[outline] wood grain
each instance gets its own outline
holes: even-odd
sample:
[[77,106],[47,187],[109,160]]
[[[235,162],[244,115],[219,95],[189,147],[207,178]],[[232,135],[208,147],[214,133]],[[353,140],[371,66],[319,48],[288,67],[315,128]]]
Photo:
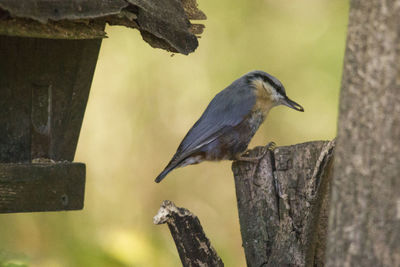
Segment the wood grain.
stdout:
[[83,208],[85,183],[85,165],[81,163],[69,163],[48,163],[26,164],[0,164],[0,213],[28,212],[43,211],[76,210]]
[[234,174],[241,231],[244,249],[248,266],[312,266],[317,262],[321,263],[319,259],[325,248],[326,232],[327,225],[322,223],[322,218],[326,218],[327,210],[323,203],[327,204],[328,194],[328,187],[331,177],[332,162],[334,142],[316,141],[284,147],[278,147],[273,152],[261,147],[255,148],[249,152],[249,157],[265,154],[259,162],[253,163],[238,161],[233,163],[232,167]]

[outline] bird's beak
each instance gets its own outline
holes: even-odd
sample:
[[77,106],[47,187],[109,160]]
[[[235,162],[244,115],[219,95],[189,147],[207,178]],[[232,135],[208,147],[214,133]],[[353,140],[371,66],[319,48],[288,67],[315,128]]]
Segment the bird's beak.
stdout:
[[285,105],[289,107],[298,111],[304,112],[304,110],[302,106],[301,106],[297,103],[293,101],[286,96],[281,100],[281,104]]

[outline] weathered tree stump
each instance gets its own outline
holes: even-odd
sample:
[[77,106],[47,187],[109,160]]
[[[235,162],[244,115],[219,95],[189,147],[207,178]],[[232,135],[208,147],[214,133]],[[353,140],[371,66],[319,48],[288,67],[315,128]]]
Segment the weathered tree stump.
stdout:
[[[323,266],[327,226],[327,217],[329,197],[329,187],[332,175],[333,153],[335,142],[318,141],[283,147],[279,147],[272,151],[259,147],[249,151],[249,157],[257,156],[266,153],[257,163],[238,161],[233,163],[232,168],[234,173],[241,231],[247,266]],[[182,241],[189,242],[192,249],[200,249],[201,245],[193,238],[195,231],[191,233],[191,228],[184,224],[174,222],[170,229],[178,248],[181,258],[191,263],[195,260],[187,249],[180,249]],[[163,207],[158,214],[163,214]],[[187,266],[198,266],[196,265],[183,265]]]
[[[318,141],[277,148],[273,151],[268,151],[258,163],[252,163],[240,161],[234,162],[232,168],[234,173],[242,238],[248,266],[312,266],[320,261],[319,257],[325,247],[326,233],[326,208],[321,203],[327,204],[328,195],[327,190],[331,176],[332,157],[334,142],[328,142]],[[249,152],[249,157],[256,156],[265,149],[257,148]]]

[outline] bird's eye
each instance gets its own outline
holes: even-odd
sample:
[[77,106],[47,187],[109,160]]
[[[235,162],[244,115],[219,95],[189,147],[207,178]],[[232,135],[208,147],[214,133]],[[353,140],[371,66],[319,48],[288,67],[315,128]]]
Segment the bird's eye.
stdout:
[[284,90],[280,85],[277,89],[278,93],[284,96],[285,95],[286,95],[285,91]]

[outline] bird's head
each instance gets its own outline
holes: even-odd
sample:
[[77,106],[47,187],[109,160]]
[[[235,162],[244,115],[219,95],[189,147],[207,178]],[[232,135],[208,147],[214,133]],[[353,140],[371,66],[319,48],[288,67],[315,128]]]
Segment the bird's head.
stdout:
[[273,76],[265,72],[261,71],[252,71],[244,76],[246,79],[248,84],[252,87],[258,91],[263,93],[258,95],[266,96],[271,101],[274,106],[279,105],[285,105],[291,108],[303,112],[304,108],[294,101],[288,98],[286,94],[285,89],[281,82]]

